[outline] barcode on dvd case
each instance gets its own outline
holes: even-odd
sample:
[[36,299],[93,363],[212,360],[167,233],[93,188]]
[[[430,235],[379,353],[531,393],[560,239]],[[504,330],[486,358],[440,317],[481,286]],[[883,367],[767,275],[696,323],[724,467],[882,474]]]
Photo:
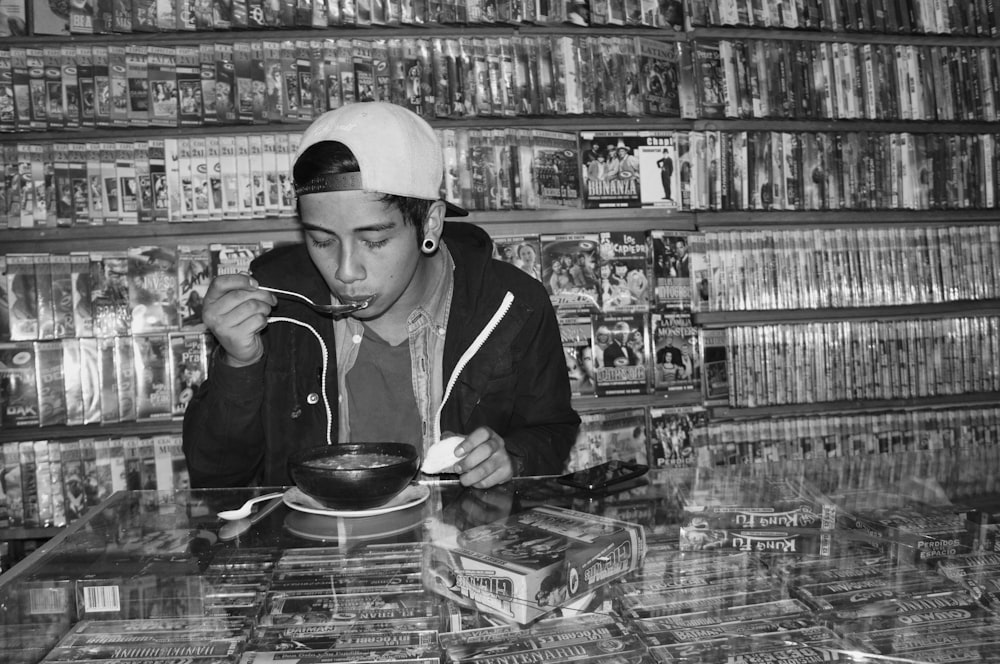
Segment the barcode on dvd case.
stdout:
[[84,609],[84,613],[109,612],[119,612],[121,609],[120,592],[118,586],[88,586],[83,589]]
[[29,615],[35,615],[65,614],[68,609],[67,595],[64,588],[56,587],[31,588],[28,594],[29,606]]

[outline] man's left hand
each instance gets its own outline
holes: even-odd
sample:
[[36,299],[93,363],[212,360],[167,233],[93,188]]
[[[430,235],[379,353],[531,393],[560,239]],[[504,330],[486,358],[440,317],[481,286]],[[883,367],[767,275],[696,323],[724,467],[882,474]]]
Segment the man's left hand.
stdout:
[[463,486],[470,486],[481,489],[485,489],[508,481],[514,477],[514,466],[503,439],[489,427],[480,427],[470,433],[456,450],[456,455],[461,458],[455,467],[460,476],[460,481]]

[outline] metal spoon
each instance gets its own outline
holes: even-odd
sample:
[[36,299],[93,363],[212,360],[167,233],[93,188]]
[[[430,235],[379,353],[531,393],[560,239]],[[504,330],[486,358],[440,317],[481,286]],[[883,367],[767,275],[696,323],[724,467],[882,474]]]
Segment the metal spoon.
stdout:
[[276,498],[282,497],[283,493],[280,492],[276,493],[271,493],[257,496],[248,500],[239,508],[230,510],[225,510],[217,513],[217,516],[221,519],[229,521],[233,521],[246,518],[250,515],[254,504]]
[[274,293],[280,297],[290,297],[304,302],[316,311],[320,313],[335,315],[345,315],[368,307],[374,296],[359,301],[337,304],[321,304],[313,302],[310,298],[298,293],[265,286],[258,286],[259,289]]

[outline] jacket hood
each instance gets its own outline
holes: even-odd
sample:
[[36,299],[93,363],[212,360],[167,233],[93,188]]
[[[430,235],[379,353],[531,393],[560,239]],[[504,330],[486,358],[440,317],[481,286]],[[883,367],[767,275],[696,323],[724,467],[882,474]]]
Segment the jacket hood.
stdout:
[[[489,292],[494,289],[486,288],[488,269],[491,264],[493,253],[493,242],[489,235],[480,228],[471,224],[459,222],[445,222],[443,238],[456,265],[456,277],[455,288],[464,294]],[[491,302],[485,307],[494,310],[497,302]]]

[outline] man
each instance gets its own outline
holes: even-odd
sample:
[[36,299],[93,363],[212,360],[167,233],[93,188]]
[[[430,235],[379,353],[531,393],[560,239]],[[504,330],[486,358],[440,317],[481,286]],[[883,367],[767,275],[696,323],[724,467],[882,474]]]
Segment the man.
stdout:
[[673,200],[672,188],[672,179],[674,167],[673,160],[669,153],[669,150],[665,148],[662,152],[662,157],[657,160],[656,164],[660,171],[661,184],[664,195],[663,200]]
[[[251,274],[219,275],[206,292],[203,318],[220,343],[208,377],[185,412],[184,447],[193,486],[288,485],[287,458],[296,450],[327,443],[388,440],[411,443],[424,452],[447,432],[464,436],[454,468],[463,485],[486,489],[518,475],[560,473],[580,421],[573,409],[555,314],[543,285],[517,268],[492,258],[492,242],[484,231],[467,223],[445,223],[445,214],[465,214],[439,199],[443,167],[441,147],[431,127],[414,113],[393,104],[371,102],[348,105],[320,116],[304,133],[292,164],[304,243],[274,249],[254,261]],[[315,302],[368,302],[367,306],[334,321],[291,299],[278,300],[259,285],[305,294]]]
[[690,257],[687,248],[686,241],[682,238],[676,238],[674,246],[674,250],[676,262],[677,277],[690,277]]
[[617,172],[618,179],[638,178],[639,172],[639,160],[637,156],[633,154],[629,147],[620,141],[616,148],[618,165]]

